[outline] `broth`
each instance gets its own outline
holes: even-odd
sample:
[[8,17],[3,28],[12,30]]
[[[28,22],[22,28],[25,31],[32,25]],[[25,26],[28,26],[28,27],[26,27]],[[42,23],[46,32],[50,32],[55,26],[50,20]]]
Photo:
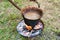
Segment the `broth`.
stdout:
[[35,20],[40,18],[40,15],[36,12],[28,12],[24,14],[24,17],[31,20]]

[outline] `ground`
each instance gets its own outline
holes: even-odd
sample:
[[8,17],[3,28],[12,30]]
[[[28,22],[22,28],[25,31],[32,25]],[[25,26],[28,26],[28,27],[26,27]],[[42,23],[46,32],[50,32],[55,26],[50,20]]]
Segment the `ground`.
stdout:
[[[41,36],[38,36],[30,40],[60,40],[60,0],[37,0],[40,4],[42,11],[43,9],[44,14],[42,18],[41,19],[44,23],[44,28],[43,32]],[[22,17],[20,11],[16,9],[13,5],[6,0],[5,1],[1,0],[0,1],[0,40],[28,40],[31,38],[25,38],[18,34],[17,30],[16,29],[17,24],[21,21],[19,20],[22,20]],[[37,6],[33,4],[35,3],[32,4],[30,1],[30,3],[26,0],[22,1],[24,0],[15,0],[15,2],[18,6],[22,8],[28,5],[35,6]]]

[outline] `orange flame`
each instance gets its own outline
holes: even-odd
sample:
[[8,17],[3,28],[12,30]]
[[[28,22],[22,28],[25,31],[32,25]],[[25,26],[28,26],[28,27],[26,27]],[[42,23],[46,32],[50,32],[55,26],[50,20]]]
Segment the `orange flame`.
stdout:
[[27,26],[26,24],[26,28],[29,30],[32,30],[32,26]]

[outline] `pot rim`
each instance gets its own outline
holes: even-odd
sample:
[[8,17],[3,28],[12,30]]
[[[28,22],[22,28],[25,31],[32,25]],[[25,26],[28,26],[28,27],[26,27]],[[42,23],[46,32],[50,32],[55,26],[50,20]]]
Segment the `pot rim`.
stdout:
[[34,12],[34,11],[38,13],[40,16],[41,18],[43,16],[43,12],[42,9],[36,7],[32,7],[28,6],[30,7],[26,7],[22,9],[21,10],[22,15],[23,15],[28,12],[32,12],[30,11]]

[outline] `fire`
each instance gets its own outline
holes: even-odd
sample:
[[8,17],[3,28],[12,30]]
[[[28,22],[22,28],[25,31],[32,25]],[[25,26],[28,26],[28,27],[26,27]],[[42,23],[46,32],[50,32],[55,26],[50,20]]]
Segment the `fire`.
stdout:
[[32,26],[25,25],[27,26],[25,27],[29,30],[32,30]]

